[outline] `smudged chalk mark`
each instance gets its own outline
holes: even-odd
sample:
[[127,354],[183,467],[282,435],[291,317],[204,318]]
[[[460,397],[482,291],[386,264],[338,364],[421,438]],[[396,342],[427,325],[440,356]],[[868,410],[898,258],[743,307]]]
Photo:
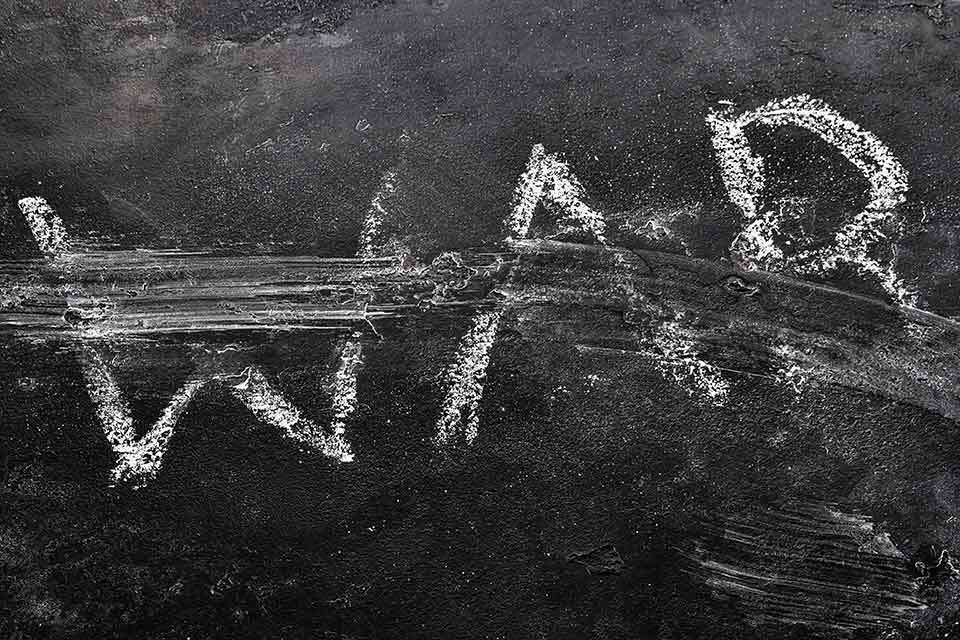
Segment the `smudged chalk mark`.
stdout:
[[43,197],[27,197],[18,200],[18,206],[25,218],[32,234],[40,250],[49,257],[55,257],[67,250],[67,235],[62,221]]
[[347,421],[357,408],[357,395],[358,371],[362,364],[362,346],[359,340],[360,334],[355,332],[349,341],[345,343],[341,353],[339,366],[334,376],[332,409],[333,413],[332,430],[335,436],[341,436],[345,433]]
[[[746,268],[773,271],[791,269],[799,273],[821,273],[834,270],[841,264],[853,265],[861,274],[878,278],[883,288],[900,303],[912,302],[912,293],[905,289],[890,259],[885,264],[870,255],[870,250],[881,242],[889,243],[883,231],[884,227],[901,230],[893,210],[904,201],[908,185],[906,171],[888,147],[873,134],[845,118],[823,101],[802,94],[769,103],[735,117],[727,111],[708,113],[707,122],[713,134],[712,140],[729,198],[742,212],[747,221],[746,227],[732,242],[731,251]],[[831,246],[801,250],[789,257],[773,242],[782,224],[782,211],[761,211],[760,201],[764,184],[764,161],[750,148],[745,129],[755,123],[776,126],[793,125],[809,130],[834,147],[863,173],[870,185],[866,207],[838,229]]]
[[677,383],[691,395],[702,395],[717,404],[722,404],[728,396],[729,384],[723,377],[719,368],[703,359],[700,355],[696,342],[684,333],[681,323],[683,315],[678,313],[673,320],[664,321],[653,328],[651,341],[659,356],[656,360],[657,367],[663,374]]
[[869,516],[844,512],[832,504],[814,502],[755,509],[714,522],[701,522],[701,531],[679,550],[686,561],[683,571],[738,608],[755,623],[796,624],[848,634],[858,630],[902,625],[926,608],[919,596],[913,568],[886,533],[878,532]]
[[479,419],[479,406],[483,393],[483,383],[489,362],[490,353],[504,309],[481,312],[475,317],[473,325],[461,342],[453,363],[447,371],[448,387],[442,407],[434,442],[440,447],[461,433],[467,443],[471,443],[478,433]]
[[105,436],[118,458],[111,475],[115,482],[128,481],[136,487],[154,477],[160,468],[176,423],[192,399],[207,381],[199,380],[188,380],[173,396],[160,417],[145,435],[137,439],[130,408],[110,370],[109,365],[93,347],[84,346],[80,358],[90,396],[94,403],[96,412],[101,422]]
[[510,212],[505,222],[506,232],[511,239],[525,239],[528,235],[536,207],[542,201],[549,207],[559,212],[558,231],[552,238],[566,238],[584,235],[602,244],[606,242],[606,223],[603,215],[586,204],[583,187],[566,163],[562,162],[556,154],[546,154],[543,144],[535,144],[532,149],[526,167],[516,187]]
[[795,399],[799,399],[803,392],[808,388],[815,373],[812,369],[799,365],[804,360],[803,355],[797,348],[786,345],[778,345],[770,349],[779,362],[774,378],[794,394]]
[[307,445],[329,457],[345,462],[352,462],[353,456],[350,447],[340,431],[329,435],[317,424],[302,416],[299,410],[271,385],[264,374],[258,369],[252,366],[245,370],[246,380],[230,388],[233,394],[250,409],[257,418],[282,430],[287,437]]

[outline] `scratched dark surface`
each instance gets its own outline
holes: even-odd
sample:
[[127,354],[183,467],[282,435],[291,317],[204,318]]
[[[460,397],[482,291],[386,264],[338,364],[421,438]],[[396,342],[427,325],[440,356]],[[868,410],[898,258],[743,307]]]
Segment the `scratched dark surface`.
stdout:
[[[417,303],[363,331],[364,362],[348,433],[357,460],[335,464],[268,429],[218,384],[203,388],[181,417],[157,478],[144,487],[110,486],[113,460],[70,341],[0,337],[0,636],[7,638],[657,638],[942,638],[960,634],[960,587],[948,555],[960,548],[960,398],[930,379],[956,379],[960,336],[960,218],[956,189],[960,79],[960,3],[949,0],[805,2],[550,2],[233,0],[225,1],[8,1],[0,10],[0,251],[5,262],[38,259],[16,200],[43,195],[74,236],[102,250],[168,247],[243,255],[353,257],[365,212],[385,170],[398,171],[384,232],[425,265],[444,251],[503,252],[503,219],[533,143],[563,154],[594,205],[615,221],[640,220],[682,208],[674,239],[612,234],[611,241],[633,255],[639,290],[692,313],[712,359],[729,371],[730,398],[720,407],[692,396],[636,347],[645,323],[628,322],[631,292],[616,261],[551,254],[519,264],[507,285],[528,295],[507,313],[490,355],[476,441],[439,450],[433,442],[447,365],[471,322],[471,305],[421,312]],[[840,272],[822,283],[840,291],[764,276],[757,297],[730,289],[728,247],[743,222],[725,194],[704,117],[722,99],[746,109],[798,92],[818,96],[885,142],[910,174],[896,265],[931,317],[893,311],[877,284]],[[331,418],[328,378],[347,325],[324,331],[221,331],[106,344],[138,424],[152,422],[196,364],[226,346],[260,367],[306,415],[325,425]],[[802,197],[822,228],[863,205],[865,182],[838,152],[800,128],[752,130],[751,141],[767,156],[770,197]],[[765,340],[792,332],[816,341],[822,380],[797,395],[775,379]],[[457,295],[493,304],[488,274]],[[4,288],[4,312],[22,303]]]

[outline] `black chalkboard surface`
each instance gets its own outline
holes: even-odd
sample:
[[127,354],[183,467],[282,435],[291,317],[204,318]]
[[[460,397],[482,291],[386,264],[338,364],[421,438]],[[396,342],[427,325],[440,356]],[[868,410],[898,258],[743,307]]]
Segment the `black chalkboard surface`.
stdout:
[[958,616],[960,331],[954,174],[958,2],[482,2],[467,0],[56,1],[8,3],[0,13],[0,638],[513,638],[848,638],[952,638]]

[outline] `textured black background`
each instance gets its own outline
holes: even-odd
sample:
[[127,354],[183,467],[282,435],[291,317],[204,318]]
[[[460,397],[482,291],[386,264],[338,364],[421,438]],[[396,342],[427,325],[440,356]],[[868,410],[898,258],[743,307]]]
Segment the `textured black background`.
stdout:
[[[960,546],[956,424],[920,409],[836,387],[817,388],[796,402],[785,389],[761,379],[743,378],[722,410],[693,400],[644,361],[583,354],[506,330],[495,345],[482,409],[481,436],[473,448],[438,456],[430,441],[439,408],[442,371],[470,319],[412,319],[384,327],[360,380],[361,407],[349,433],[359,460],[339,468],[293,447],[214,388],[205,390],[182,419],[157,482],[140,491],[106,486],[111,460],[72,352],[45,345],[3,344],[0,422],[0,636],[16,638],[598,638],[945,637],[958,621],[954,583],[924,583],[929,610],[849,631],[812,617],[805,626],[751,618],[751,607],[717,594],[683,570],[686,545],[711,521],[794,501],[834,502],[871,517],[912,563]],[[823,99],[887,143],[911,174],[898,267],[931,312],[958,315],[957,112],[960,5],[952,2],[541,2],[252,0],[215,2],[10,1],[0,11],[0,183],[6,201],[0,245],[6,256],[28,251],[14,201],[25,194],[46,196],[74,234],[134,246],[158,244],[352,256],[365,210],[384,170],[400,166],[392,231],[417,255],[498,242],[513,188],[534,142],[563,153],[595,205],[608,212],[652,212],[681,207],[698,213],[685,238],[693,255],[722,261],[741,221],[723,191],[703,116],[721,99],[748,108],[803,91]],[[823,221],[862,204],[864,183],[836,152],[801,130],[751,132],[769,160],[773,192],[814,198]],[[332,343],[294,336],[242,338],[300,408],[321,420],[328,409],[320,379],[331,366]],[[175,360],[146,353],[129,362],[123,381],[143,421],[154,417],[183,378]],[[624,562],[616,575],[597,575],[567,558],[612,543]],[[880,295],[875,285],[839,278],[836,284]]]

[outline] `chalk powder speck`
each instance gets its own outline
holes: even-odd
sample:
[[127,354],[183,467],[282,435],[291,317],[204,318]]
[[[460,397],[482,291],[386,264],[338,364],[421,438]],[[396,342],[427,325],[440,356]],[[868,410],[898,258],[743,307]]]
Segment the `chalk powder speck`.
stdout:
[[535,144],[532,149],[526,167],[515,190],[511,210],[506,221],[506,229],[509,236],[516,239],[522,239],[528,236],[536,207],[542,201],[549,207],[559,212],[557,238],[585,235],[599,243],[605,243],[606,224],[603,215],[586,204],[583,187],[566,163],[562,162],[556,154],[546,154],[543,144]]
[[[490,352],[494,343],[499,323],[504,312],[503,308],[479,313],[476,317],[472,327],[462,341],[453,363],[447,371],[449,385],[442,407],[435,440],[437,445],[444,445],[461,432],[467,443],[472,442],[478,433],[479,419],[479,406],[483,393],[483,383],[489,362]],[[464,411],[467,417],[464,422]]]
[[[842,263],[853,265],[860,273],[878,278],[885,290],[901,303],[912,302],[912,294],[904,288],[891,262],[884,264],[869,255],[870,250],[879,243],[888,241],[881,229],[885,226],[899,230],[893,210],[903,202],[908,188],[906,171],[890,150],[875,135],[843,117],[823,101],[802,94],[769,103],[735,117],[719,112],[708,113],[707,122],[713,133],[713,143],[729,198],[742,212],[747,221],[746,227],[734,240],[730,249],[746,268],[768,270],[791,269],[798,273],[821,273],[833,270]],[[750,147],[745,131],[748,126],[755,123],[777,126],[792,125],[807,129],[835,147],[864,174],[870,184],[869,201],[864,210],[842,225],[835,235],[833,246],[812,250],[802,250],[788,257],[773,241],[782,221],[777,212],[760,212],[760,200],[764,184],[764,161]]]
[[62,221],[43,197],[27,197],[18,200],[18,206],[24,216],[40,250],[45,254],[51,257],[55,257],[67,249],[67,235]]

